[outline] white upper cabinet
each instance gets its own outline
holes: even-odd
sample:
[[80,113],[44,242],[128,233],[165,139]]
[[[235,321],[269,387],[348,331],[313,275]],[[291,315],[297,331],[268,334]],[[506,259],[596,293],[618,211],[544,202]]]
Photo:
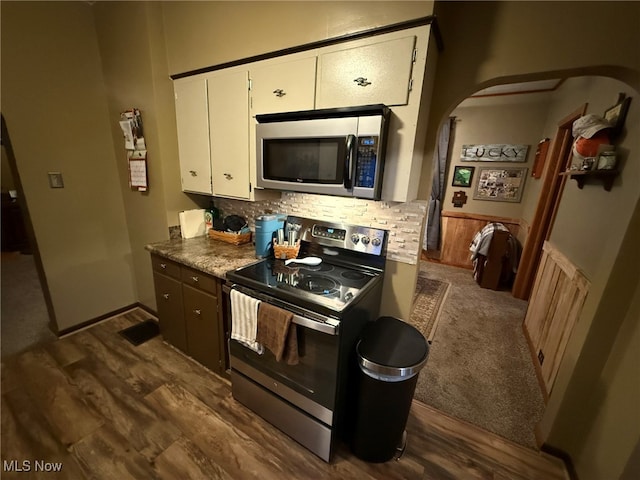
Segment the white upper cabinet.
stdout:
[[207,80],[202,76],[175,80],[174,85],[174,90],[177,126],[177,131],[182,190],[188,192],[207,194],[212,195],[212,185],[209,143],[209,117],[207,97]]
[[415,40],[414,36],[401,38],[322,54],[318,58],[317,108],[340,107],[381,103],[390,106],[407,104],[409,95]]
[[315,97],[316,56],[281,62],[263,62],[250,67],[251,87],[251,114],[275,113],[291,111],[310,110],[314,109]]
[[208,112],[209,134],[211,149],[211,163],[214,195],[219,196],[250,199],[249,158],[249,105],[248,70],[236,70],[228,71],[224,70],[207,75],[208,95]]

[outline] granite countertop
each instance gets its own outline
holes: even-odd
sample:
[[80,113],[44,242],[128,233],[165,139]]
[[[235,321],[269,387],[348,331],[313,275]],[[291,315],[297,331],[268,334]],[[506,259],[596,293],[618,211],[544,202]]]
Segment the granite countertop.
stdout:
[[259,261],[255,256],[255,248],[251,242],[238,246],[213,239],[207,235],[188,239],[175,239],[146,245],[145,249],[155,254],[215,276],[224,280],[228,271]]

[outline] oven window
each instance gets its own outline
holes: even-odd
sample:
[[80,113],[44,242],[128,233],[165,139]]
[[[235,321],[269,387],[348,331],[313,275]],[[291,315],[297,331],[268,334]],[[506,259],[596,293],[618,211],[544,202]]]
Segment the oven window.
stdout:
[[344,171],[346,159],[346,142],[345,137],[332,137],[334,138],[302,139],[264,139],[263,144],[263,175],[265,179],[309,183],[334,184],[344,184]]
[[231,355],[237,357],[276,381],[282,383],[326,408],[333,409],[335,405],[336,388],[338,373],[338,358],[339,336],[322,333],[296,325],[298,338],[299,356],[299,364],[292,366],[287,364],[283,361],[277,362],[273,354],[266,349],[261,356],[233,340],[229,342]]

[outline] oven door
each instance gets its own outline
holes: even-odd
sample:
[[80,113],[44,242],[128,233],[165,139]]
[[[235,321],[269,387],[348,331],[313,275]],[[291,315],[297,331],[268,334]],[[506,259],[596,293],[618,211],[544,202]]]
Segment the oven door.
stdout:
[[[229,339],[230,364],[233,371],[241,374],[329,426],[333,426],[338,372],[339,348],[339,325],[329,319],[329,323],[303,316],[299,311],[294,313],[293,322],[296,326],[298,340],[299,362],[295,365],[289,365],[282,361],[276,361],[275,356],[266,348],[263,354],[259,354],[233,339]],[[282,308],[287,305],[281,301],[271,298],[270,303]],[[253,292],[253,296],[264,301],[264,295]],[[242,293],[249,294],[247,288],[242,288]]]

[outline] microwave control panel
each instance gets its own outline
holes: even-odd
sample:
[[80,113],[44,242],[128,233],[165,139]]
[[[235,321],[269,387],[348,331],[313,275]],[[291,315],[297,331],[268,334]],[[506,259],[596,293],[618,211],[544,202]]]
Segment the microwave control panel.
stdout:
[[376,170],[379,136],[363,136],[358,138],[355,183],[355,187],[371,188],[375,187]]

